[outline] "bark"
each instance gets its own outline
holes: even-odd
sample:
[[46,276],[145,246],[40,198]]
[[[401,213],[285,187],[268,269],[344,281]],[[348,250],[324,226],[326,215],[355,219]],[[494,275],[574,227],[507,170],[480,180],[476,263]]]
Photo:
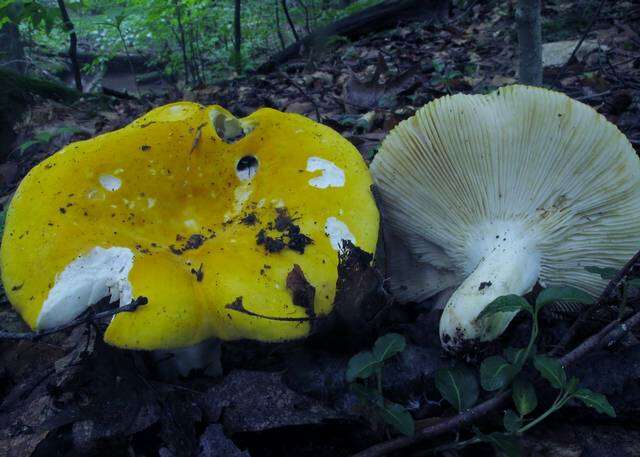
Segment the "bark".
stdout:
[[69,34],[70,39],[69,52],[69,57],[71,61],[74,77],[76,89],[80,92],[82,92],[82,82],[79,63],[77,57],[77,36],[75,32],[73,23],[70,19],[64,0],[59,0],[57,1],[60,11],[64,28]]
[[125,53],[131,74],[133,75],[136,88],[136,92],[140,95],[137,79],[137,74],[134,67],[133,63],[131,59],[131,55],[123,33],[121,28],[121,24],[118,23],[116,27],[117,30],[125,51]]
[[202,80],[199,70],[197,59],[197,55],[195,49],[195,45],[194,41],[195,41],[193,29],[192,27],[189,27],[189,50],[191,57],[190,61],[191,67],[191,74],[192,72],[194,82],[201,84]]
[[287,0],[281,0],[282,5],[284,13],[292,33],[296,42],[300,42],[300,38],[295,28],[295,26],[290,15],[286,1]]
[[281,50],[285,50],[285,42],[283,34],[281,28],[280,24],[279,11],[280,8],[278,0],[275,0],[275,22],[277,35],[281,46]]
[[234,63],[236,72],[240,74],[242,70],[242,61],[241,46],[242,42],[241,23],[241,0],[235,0],[234,17]]
[[395,27],[401,21],[412,21],[421,20],[430,22],[446,19],[449,10],[450,0],[387,0],[358,12],[315,31],[276,54],[268,61],[258,68],[258,72],[269,72],[288,60],[299,56],[303,48],[309,50],[323,45],[329,37],[336,35],[354,39],[369,33],[384,30]]
[[182,22],[182,14],[179,2],[179,0],[175,0],[175,6],[177,18],[179,37],[179,42],[181,50],[184,70],[185,84],[189,84],[189,63],[187,55],[186,46],[185,33],[184,28]]
[[541,0],[518,0],[516,12],[516,19],[519,50],[519,78],[521,83],[531,85],[538,86],[542,85],[543,74],[542,65],[541,20]]
[[309,9],[305,3],[301,0],[297,0],[298,5],[303,9],[305,18],[305,30],[307,34],[311,34],[310,21],[310,16]]
[[18,27],[14,24],[10,22],[3,25],[0,29],[0,66],[13,70],[21,74],[24,73],[25,67],[25,63],[23,46],[21,41]]

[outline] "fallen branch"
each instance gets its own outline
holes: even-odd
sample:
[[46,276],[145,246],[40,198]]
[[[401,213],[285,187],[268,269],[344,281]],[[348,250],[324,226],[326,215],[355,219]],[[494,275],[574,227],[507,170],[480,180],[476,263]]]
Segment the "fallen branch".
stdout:
[[284,73],[280,73],[281,77],[285,79],[305,97],[313,106],[315,111],[316,117],[318,122],[322,122],[322,119],[318,105],[312,96],[307,93],[302,87],[291,78],[290,78]]
[[111,96],[116,98],[130,100],[137,100],[137,97],[134,96],[125,91],[125,92],[120,91],[103,86],[102,89],[102,93],[105,95]]
[[74,320],[62,325],[41,331],[16,333],[12,332],[0,331],[0,339],[35,341],[45,336],[63,331],[87,323],[97,321],[106,317],[110,317],[123,312],[130,312],[134,311],[140,306],[147,304],[148,301],[146,297],[140,296],[127,305],[96,313],[91,308],[81,316]]
[[[506,405],[511,396],[510,389],[468,410],[429,426],[416,430],[415,435],[411,437],[403,437],[375,445],[356,454],[352,457],[381,457],[387,454],[410,446],[424,440],[459,430],[463,426],[468,425]],[[560,359],[561,364],[566,367],[574,363],[587,354],[603,346],[610,346],[620,339],[634,327],[640,323],[640,310],[624,321],[616,320],[607,325],[600,331],[586,340],[572,351]]]
[[325,45],[330,36],[342,36],[353,39],[366,34],[395,27],[399,21],[414,21],[429,18],[436,20],[446,15],[449,2],[445,0],[386,0],[364,9],[324,27],[300,39],[274,55],[256,70],[261,74],[272,70],[288,60],[299,56],[302,50]]
[[591,21],[582,35],[580,39],[575,47],[566,63],[561,67],[556,76],[557,81],[564,72],[565,68],[573,61],[577,53],[590,32],[597,21],[599,17],[606,0],[601,0],[594,15],[593,16]]
[[582,312],[563,337],[556,347],[549,354],[554,356],[564,351],[567,345],[569,345],[579,330],[584,324],[603,303],[607,300],[623,278],[627,276],[632,268],[640,261],[640,251],[638,251],[609,282],[594,304],[589,307],[586,311]]

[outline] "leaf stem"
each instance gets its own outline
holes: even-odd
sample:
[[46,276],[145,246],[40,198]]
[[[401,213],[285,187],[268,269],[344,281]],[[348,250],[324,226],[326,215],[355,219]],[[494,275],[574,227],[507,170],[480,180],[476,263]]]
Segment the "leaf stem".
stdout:
[[562,408],[571,396],[571,394],[562,390],[556,398],[554,402],[545,412],[535,419],[519,429],[515,434],[522,434],[533,427],[553,413]]
[[539,331],[538,318],[538,310],[536,309],[531,313],[532,317],[532,329],[529,342],[524,355],[518,362],[516,366],[517,372],[520,372],[524,366],[531,352],[531,350],[538,336]]

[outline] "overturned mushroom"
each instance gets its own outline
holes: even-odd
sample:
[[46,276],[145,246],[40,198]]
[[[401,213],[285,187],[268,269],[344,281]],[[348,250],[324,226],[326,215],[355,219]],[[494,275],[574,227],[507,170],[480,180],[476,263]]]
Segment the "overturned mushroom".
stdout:
[[[262,109],[240,120],[218,106],[207,107],[185,102],[159,107],[121,130],[69,145],[34,168],[22,182],[9,207],[1,250],[2,278],[9,300],[33,329],[46,329],[71,320],[103,297],[125,304],[142,295],[149,301],[134,312],[117,314],[108,327],[104,339],[120,347],[150,349],[189,346],[212,336],[228,340],[246,338],[271,342],[303,337],[310,331],[309,316],[323,316],[331,311],[336,287],[338,254],[343,238],[370,252],[375,249],[379,216],[370,192],[371,178],[357,150],[337,133],[302,116]],[[287,277],[295,267],[315,291],[312,302],[300,307],[287,287]]]
[[501,334],[513,317],[514,313],[500,313],[490,318],[478,320],[478,315],[490,302],[501,295],[527,293],[538,281],[544,286],[571,285],[595,295],[605,284],[584,269],[590,265],[619,268],[640,246],[640,162],[629,142],[617,128],[591,108],[562,94],[538,88],[510,86],[487,95],[458,95],[442,98],[427,105],[389,134],[371,166],[373,176],[382,196],[384,216],[400,246],[399,260],[391,263],[391,286],[403,300],[427,297],[453,285],[458,286],[446,305],[440,324],[440,335],[444,347],[455,348],[470,340],[491,340]]

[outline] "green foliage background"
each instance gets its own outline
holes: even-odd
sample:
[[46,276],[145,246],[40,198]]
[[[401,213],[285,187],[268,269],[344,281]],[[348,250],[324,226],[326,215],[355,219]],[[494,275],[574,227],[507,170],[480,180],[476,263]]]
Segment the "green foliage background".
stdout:
[[[187,55],[190,61],[198,61],[199,78],[190,78],[189,83],[201,83],[228,76],[232,72],[234,0],[66,0],[66,4],[77,33],[80,52],[95,54],[97,58],[84,68],[84,72],[94,72],[115,55],[128,53],[149,56],[149,63],[159,65],[169,75],[181,77],[184,72],[180,43],[179,16],[184,29]],[[69,35],[63,30],[56,0],[0,0],[0,24],[11,21],[19,25],[22,39],[27,45],[27,52],[54,53],[67,52]],[[283,13],[281,0],[242,0],[242,51],[245,71],[252,69],[281,48],[276,27],[276,9],[278,9],[280,27],[286,46],[295,41]],[[310,31],[379,2],[375,0],[361,0],[350,2],[342,0],[288,0],[287,4],[299,36],[307,35],[307,20]]]

